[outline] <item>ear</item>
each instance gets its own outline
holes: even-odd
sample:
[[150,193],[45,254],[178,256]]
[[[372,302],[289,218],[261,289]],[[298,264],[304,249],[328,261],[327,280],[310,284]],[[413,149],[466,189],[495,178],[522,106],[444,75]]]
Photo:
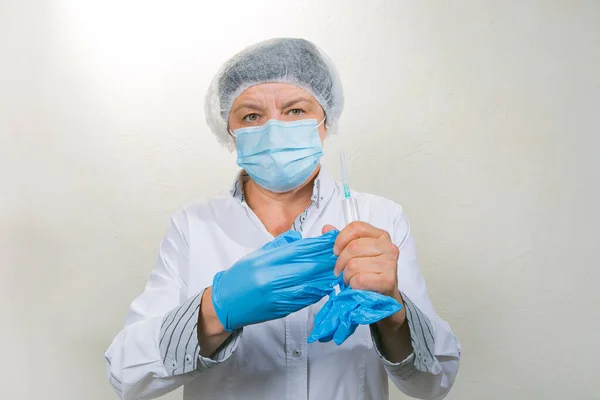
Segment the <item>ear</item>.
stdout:
[[321,126],[319,126],[318,130],[320,139],[322,143],[323,143],[327,135],[327,128],[326,126],[327,122],[326,117],[325,119]]
[[230,136],[233,140],[233,146],[235,149],[236,141],[236,137],[233,132],[229,127],[228,125],[227,130],[227,131]]

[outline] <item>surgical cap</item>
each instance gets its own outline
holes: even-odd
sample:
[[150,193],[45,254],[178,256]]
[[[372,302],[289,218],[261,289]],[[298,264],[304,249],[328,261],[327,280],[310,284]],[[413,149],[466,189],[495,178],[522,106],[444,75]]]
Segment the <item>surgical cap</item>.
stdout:
[[228,131],[228,119],[234,101],[249,87],[264,83],[286,83],[302,88],[314,96],[325,111],[327,134],[335,134],[344,103],[344,99],[342,87],[338,72],[329,57],[312,43],[304,39],[278,38],[265,41],[246,48],[226,62],[213,79],[207,92],[205,102],[205,112],[207,123],[221,144],[232,150],[234,146],[233,139]]

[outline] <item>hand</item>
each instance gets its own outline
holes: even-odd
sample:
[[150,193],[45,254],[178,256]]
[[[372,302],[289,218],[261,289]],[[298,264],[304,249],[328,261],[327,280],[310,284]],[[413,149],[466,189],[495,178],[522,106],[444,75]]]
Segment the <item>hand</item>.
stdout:
[[[399,254],[399,249],[391,240],[390,236],[386,231],[376,228],[366,222],[352,222],[339,233],[334,245],[334,252],[338,257],[334,271],[336,276],[342,273],[344,281],[354,289],[373,291],[396,299],[399,303],[404,304],[398,289],[397,269]],[[405,309],[404,307],[399,311],[381,323],[391,322],[395,325],[402,325],[406,319]],[[322,228],[324,233],[334,230],[334,226],[327,225]]]
[[334,231],[320,237],[303,239],[298,232],[289,231],[277,237],[276,239],[239,260],[230,268],[215,275],[212,288],[212,298],[216,315],[226,330],[230,331],[248,325],[284,317],[291,313],[317,302],[324,296],[332,292],[336,281],[333,271],[336,259],[332,249],[338,232]]

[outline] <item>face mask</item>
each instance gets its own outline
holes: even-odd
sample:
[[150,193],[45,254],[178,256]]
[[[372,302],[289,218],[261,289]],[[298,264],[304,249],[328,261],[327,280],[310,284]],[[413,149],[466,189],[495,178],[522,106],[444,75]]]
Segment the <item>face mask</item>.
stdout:
[[260,186],[272,192],[285,192],[295,189],[304,183],[316,169],[323,153],[318,128],[324,121],[318,124],[314,118],[290,122],[284,122],[277,120],[269,120],[265,125],[238,129],[234,131],[237,151],[237,164],[246,171],[251,178]]

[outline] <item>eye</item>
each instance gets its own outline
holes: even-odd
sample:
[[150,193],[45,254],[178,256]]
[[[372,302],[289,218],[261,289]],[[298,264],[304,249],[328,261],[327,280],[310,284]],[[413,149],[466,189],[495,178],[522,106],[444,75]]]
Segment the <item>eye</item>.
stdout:
[[300,116],[304,114],[304,111],[301,109],[293,109],[289,111],[288,114],[292,116]]
[[256,122],[259,118],[260,117],[259,115],[255,113],[252,113],[245,116],[244,116],[242,120],[245,122]]

